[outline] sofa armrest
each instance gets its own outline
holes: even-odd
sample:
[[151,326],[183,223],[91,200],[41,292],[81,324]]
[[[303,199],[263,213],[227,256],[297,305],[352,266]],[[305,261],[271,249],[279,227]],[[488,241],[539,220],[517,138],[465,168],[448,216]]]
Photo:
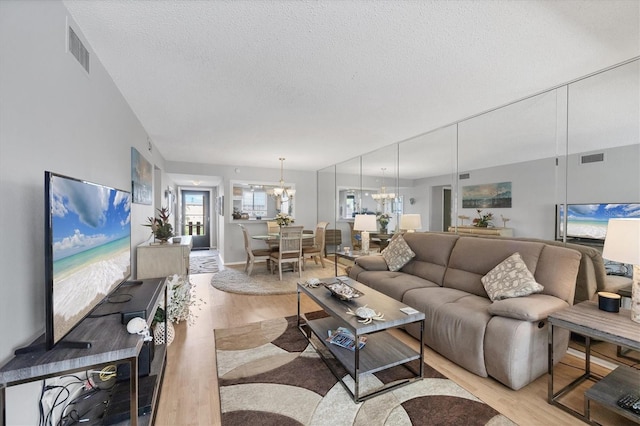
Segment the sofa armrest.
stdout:
[[387,271],[388,267],[386,262],[382,256],[378,255],[370,255],[366,256],[363,256],[356,258],[355,263],[359,266],[365,270],[370,271]]
[[548,315],[556,311],[569,307],[568,303],[556,297],[542,294],[532,294],[532,295],[501,300],[493,302],[489,307],[488,312],[493,315],[512,318],[520,320],[532,322],[546,319]]

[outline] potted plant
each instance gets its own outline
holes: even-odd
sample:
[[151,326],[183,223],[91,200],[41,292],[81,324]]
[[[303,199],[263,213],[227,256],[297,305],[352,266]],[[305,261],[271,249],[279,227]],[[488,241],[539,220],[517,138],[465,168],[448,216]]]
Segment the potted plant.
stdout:
[[387,213],[379,213],[377,216],[377,221],[379,222],[380,226],[380,233],[385,234],[387,234],[387,227],[391,217],[391,215]]
[[487,227],[492,226],[493,214],[490,212],[483,214],[481,209],[477,209],[478,218],[473,219],[473,225],[477,227]]
[[158,209],[158,217],[148,217],[148,223],[143,225],[150,227],[155,239],[161,242],[161,243],[165,243],[174,235],[171,223],[169,221],[170,214],[167,207],[163,207]]

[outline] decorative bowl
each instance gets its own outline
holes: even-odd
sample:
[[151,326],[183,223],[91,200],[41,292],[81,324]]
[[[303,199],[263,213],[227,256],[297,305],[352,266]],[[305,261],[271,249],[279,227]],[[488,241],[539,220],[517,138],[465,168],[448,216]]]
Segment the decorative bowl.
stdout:
[[358,290],[346,284],[341,282],[333,283],[330,284],[324,283],[324,286],[330,291],[332,295],[342,300],[347,301],[361,296],[364,294]]

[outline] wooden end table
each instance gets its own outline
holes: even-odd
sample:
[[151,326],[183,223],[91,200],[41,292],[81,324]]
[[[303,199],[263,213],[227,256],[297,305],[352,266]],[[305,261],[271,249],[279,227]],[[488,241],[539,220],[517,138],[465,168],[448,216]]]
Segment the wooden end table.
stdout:
[[[621,309],[617,314],[600,310],[596,302],[586,301],[549,315],[548,378],[548,402],[585,421],[593,424],[590,417],[590,401],[595,400],[618,414],[640,423],[640,417],[629,410],[625,410],[617,406],[616,402],[622,395],[633,391],[637,392],[637,387],[640,383],[640,374],[637,370],[622,366],[617,367],[614,371],[602,379],[592,374],[590,369],[591,339],[596,339],[634,350],[640,350],[640,324],[631,321],[629,309]],[[585,365],[583,374],[557,392],[554,391],[554,372],[553,335],[555,327],[564,328],[585,337]],[[561,403],[559,399],[588,379],[598,382],[585,392],[584,411],[581,413]],[[631,386],[635,383],[636,387]]]

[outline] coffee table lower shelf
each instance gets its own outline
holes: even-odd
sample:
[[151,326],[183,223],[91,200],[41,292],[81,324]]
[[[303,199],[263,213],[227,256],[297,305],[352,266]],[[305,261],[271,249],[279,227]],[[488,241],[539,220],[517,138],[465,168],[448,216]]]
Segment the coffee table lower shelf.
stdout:
[[[424,369],[420,353],[412,349],[393,336],[387,331],[381,331],[365,335],[367,339],[366,345],[363,349],[352,351],[330,343],[325,340],[328,336],[328,331],[336,329],[345,324],[331,317],[309,320],[301,324],[300,327],[332,372],[350,394],[356,403],[363,401],[393,389],[410,383],[423,377]],[[360,393],[360,375],[367,373],[373,373],[399,365],[403,365],[416,376],[390,383],[365,393]],[[341,365],[354,380],[353,389],[344,381],[345,377],[337,369],[335,363],[330,362],[324,349],[328,349],[330,353]],[[420,368],[416,370],[405,364],[415,360],[420,360]],[[312,339],[311,332],[318,340]]]

